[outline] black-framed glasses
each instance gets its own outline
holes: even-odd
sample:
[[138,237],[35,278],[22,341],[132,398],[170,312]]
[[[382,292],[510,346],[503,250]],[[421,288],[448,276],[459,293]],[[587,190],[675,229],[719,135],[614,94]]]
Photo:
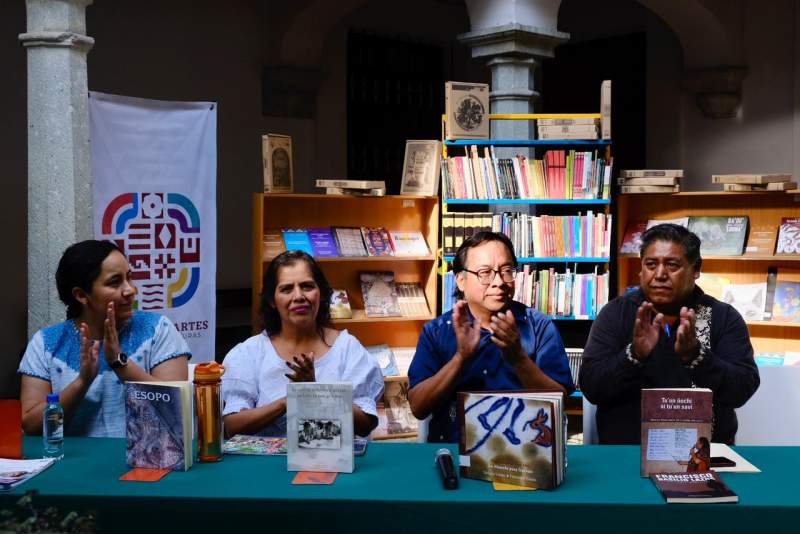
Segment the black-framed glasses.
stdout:
[[472,271],[464,268],[463,271],[474,274],[482,285],[490,285],[496,274],[498,274],[503,282],[508,283],[514,282],[517,272],[517,268],[508,266],[506,267],[502,267],[498,270],[489,268],[484,268],[477,271]]

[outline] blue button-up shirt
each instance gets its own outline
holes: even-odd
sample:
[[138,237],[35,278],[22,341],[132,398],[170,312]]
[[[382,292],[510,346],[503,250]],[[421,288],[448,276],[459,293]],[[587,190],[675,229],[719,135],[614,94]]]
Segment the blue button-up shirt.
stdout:
[[[522,385],[514,369],[502,356],[500,348],[491,341],[492,332],[482,328],[480,341],[476,354],[459,376],[452,397],[434,410],[428,429],[428,441],[454,443],[460,441],[456,409],[457,391],[522,390]],[[514,301],[510,306],[520,333],[522,347],[544,373],[567,389],[568,393],[575,391],[564,346],[558,331],[552,321],[540,312]],[[452,322],[452,310],[426,324],[420,337],[408,374],[411,388],[434,375],[447,364],[457,351],[457,344]],[[469,313],[470,321],[474,320]]]

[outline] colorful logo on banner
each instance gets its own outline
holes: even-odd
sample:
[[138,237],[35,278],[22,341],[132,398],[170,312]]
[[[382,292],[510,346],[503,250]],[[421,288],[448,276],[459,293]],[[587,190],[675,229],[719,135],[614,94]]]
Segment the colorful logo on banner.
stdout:
[[186,196],[176,193],[148,192],[144,193],[124,193],[113,199],[104,209],[101,229],[103,238],[114,241],[126,255],[130,264],[133,278],[139,291],[138,297],[138,308],[144,310],[158,310],[181,307],[189,301],[197,290],[200,279],[200,217],[195,205]]

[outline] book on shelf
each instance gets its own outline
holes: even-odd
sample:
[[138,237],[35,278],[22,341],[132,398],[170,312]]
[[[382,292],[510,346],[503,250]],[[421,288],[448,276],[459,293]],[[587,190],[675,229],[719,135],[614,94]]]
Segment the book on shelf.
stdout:
[[367,317],[395,317],[403,316],[398,301],[398,297],[394,280],[394,272],[380,271],[378,272],[359,272],[359,278],[361,286],[365,312]]
[[776,286],[772,311],[772,320],[776,321],[795,322],[800,322],[800,282],[794,281],[778,281]]
[[800,218],[794,217],[783,217],[779,228],[775,253],[777,255],[795,255],[800,254]]
[[624,185],[620,187],[620,193],[625,194],[635,194],[658,193],[671,194],[680,192],[680,185],[669,186],[665,185]]
[[622,244],[619,252],[622,254],[640,254],[640,250],[642,243],[642,236],[648,226],[646,221],[630,221],[624,235]]
[[583,348],[573,348],[567,347],[565,350],[568,360],[571,374],[576,390],[580,391],[579,378],[580,367],[582,362]]
[[594,118],[577,117],[575,118],[566,118],[546,119],[548,118],[537,119],[537,127],[568,126],[591,126],[596,128],[599,124],[599,120]]
[[595,140],[599,139],[597,131],[581,130],[572,130],[565,132],[559,132],[547,130],[543,131],[540,129],[538,133],[538,138],[544,140]]
[[37,475],[55,463],[57,458],[28,459],[12,459],[0,458],[0,491],[7,491],[12,489]]
[[386,188],[359,189],[355,189],[331,187],[325,187],[325,193],[329,195],[340,195],[363,196],[368,196],[381,197],[386,195]]
[[749,235],[743,256],[752,257],[768,257],[773,255],[775,251],[778,228],[772,225],[753,225],[750,229]]
[[191,392],[191,384],[187,381],[161,382],[145,382],[127,381],[125,385],[126,435],[126,463],[130,467],[186,471],[193,465],[193,420]]
[[297,250],[305,252],[313,257],[314,253],[308,233],[306,229],[294,229],[284,228],[282,231],[283,239],[287,250]]
[[459,470],[462,477],[537,489],[554,489],[563,482],[566,462],[566,436],[563,393],[551,391],[501,391],[497,392],[458,392],[457,413],[460,430],[459,457]]
[[705,271],[701,271],[699,276],[694,283],[701,288],[703,292],[721,301],[723,297],[723,293],[725,289],[732,282],[729,278]]
[[381,345],[367,346],[365,348],[372,356],[378,364],[384,377],[395,376],[399,376],[400,374],[394,354],[391,348],[386,344],[379,344]]
[[339,252],[344,257],[364,257],[368,255],[360,228],[352,227],[332,227],[333,232]]
[[364,190],[386,188],[385,181],[381,180],[356,180],[334,179],[317,179],[315,182],[316,187],[321,188],[330,188],[357,189]]
[[433,196],[437,194],[439,185],[442,153],[441,142],[437,140],[407,140],[406,143],[400,192],[401,195],[412,195]]
[[287,439],[282,437],[270,437],[238,434],[224,441],[222,449],[224,454],[243,455],[285,455],[287,451]]
[[317,228],[309,228],[307,232],[313,252],[314,258],[325,258],[338,257],[339,255],[334,236],[330,227],[321,227]]
[[419,429],[419,422],[413,414],[408,401],[408,381],[387,381],[385,385],[384,394],[377,407],[379,423],[371,435],[373,439],[389,439],[403,437],[407,438],[415,436]]
[[542,125],[540,122],[537,126],[537,130],[541,136],[541,134],[549,134],[553,135],[564,134],[590,134],[590,139],[597,139],[597,126],[593,124],[591,125]]
[[263,236],[262,261],[268,261],[277,256],[286,250],[281,229],[266,229]]
[[388,231],[382,227],[361,227],[362,236],[369,256],[394,256],[394,252],[391,243]]
[[768,192],[772,191],[779,192],[793,190],[797,188],[797,182],[769,182],[771,183],[759,184],[749,184],[727,183],[723,184],[723,191],[730,192],[751,192],[755,191]]
[[416,282],[395,282],[398,303],[402,315],[406,317],[422,317],[430,315],[430,311],[425,294],[420,284]]
[[332,291],[330,305],[330,315],[331,319],[350,319],[353,315],[348,296],[346,290],[333,288]]
[[738,503],[738,497],[721,479],[718,473],[711,471],[692,473],[655,473],[651,475],[651,479],[657,488],[668,503]]
[[688,229],[697,235],[701,242],[701,255],[738,256],[742,254],[748,229],[749,218],[745,216],[691,216],[689,222]]
[[674,224],[688,228],[689,221],[689,217],[679,217],[681,218],[667,219],[651,219],[647,221],[647,229],[660,224]]
[[263,182],[264,181],[264,193],[288,193],[293,192],[292,138],[286,135],[272,134],[262,135]]
[[730,284],[723,289],[721,301],[731,305],[735,308],[746,321],[760,321],[764,319],[764,312],[766,304],[767,288],[767,282],[747,284]]
[[564,273],[558,273],[554,268],[537,270],[532,269],[528,263],[517,274],[513,299],[552,317],[572,317],[578,319],[588,319],[596,316],[609,299],[609,273],[598,274],[596,268],[594,273],[575,273],[567,267]]
[[448,81],[445,85],[445,138],[449,140],[458,139],[489,139],[489,85],[481,83],[460,82]]
[[[620,178],[632,179],[655,178],[669,178],[678,179],[683,177],[683,169],[622,169],[620,172]],[[673,184],[678,182],[676,180]]]
[[[766,282],[766,291],[765,306],[763,316],[765,320],[773,319],[772,318],[778,279],[778,268],[774,267],[768,267]],[[798,281],[797,276],[791,276],[792,281]],[[783,280],[787,281],[786,273],[784,273]]]
[[601,118],[601,131],[602,139],[607,140],[611,140],[611,111],[612,101],[611,94],[612,84],[611,80],[604,80],[601,84],[601,100],[600,104]]
[[643,478],[655,473],[675,473],[708,470],[710,462],[710,447],[713,412],[713,392],[708,388],[641,389],[641,452],[640,473]]
[[287,463],[288,471],[310,471],[351,473],[354,467],[353,456],[354,427],[353,422],[353,389],[350,383],[293,383],[287,384],[286,404],[287,436]]
[[790,182],[792,177],[790,174],[732,174],[730,175],[712,175],[712,179],[711,182],[717,184],[763,184],[779,182]]
[[430,251],[424,238],[420,231],[395,231],[389,230],[389,237],[395,256],[430,256]]
[[483,154],[474,146],[465,147],[465,156],[449,156],[442,166],[444,184],[443,189],[447,199],[608,199],[613,158],[605,159],[599,151],[552,150],[545,152],[542,159],[530,159],[521,154],[511,158],[498,158],[493,147],[484,147]]
[[652,177],[628,178],[620,177],[618,180],[618,185],[625,186],[674,186],[679,185],[680,182],[678,177]]
[[452,271],[448,271],[443,276],[443,284],[444,286],[442,304],[442,313],[446,313],[452,309],[456,301],[455,292],[456,288],[455,275]]

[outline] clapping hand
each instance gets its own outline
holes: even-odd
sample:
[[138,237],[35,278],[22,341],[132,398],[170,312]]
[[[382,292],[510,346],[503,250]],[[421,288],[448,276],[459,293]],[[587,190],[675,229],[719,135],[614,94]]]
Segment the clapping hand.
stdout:
[[99,371],[99,342],[96,340],[91,340],[88,325],[81,323],[79,327],[80,339],[79,374],[80,378],[85,382],[87,386],[93,382]]
[[293,374],[284,374],[293,382],[315,382],[314,353],[309,351],[308,355],[302,353],[298,356],[294,356],[291,362],[287,361],[286,364],[293,372]]
[[104,351],[104,355],[106,362],[110,363],[116,360],[118,355],[121,351],[116,324],[115,306],[114,302],[109,302],[107,306],[107,315],[104,321],[104,336],[103,341]]
[[457,344],[457,352],[465,362],[470,360],[476,352],[480,341],[480,325],[478,321],[470,322],[467,305],[465,301],[459,301],[453,306],[452,323],[456,338]]
[[689,361],[698,356],[699,344],[695,334],[695,326],[696,316],[694,310],[682,307],[680,311],[680,320],[676,335],[676,339],[674,349],[677,355],[685,362]]
[[525,355],[522,348],[519,331],[517,327],[515,318],[509,309],[504,312],[500,312],[491,317],[491,330],[493,334],[491,340],[494,344],[501,348],[503,356],[508,362],[512,364],[516,362]]
[[635,357],[641,360],[647,358],[655,347],[658,341],[661,329],[663,325],[664,317],[662,313],[657,313],[652,303],[645,301],[638,307],[634,328],[632,347]]

